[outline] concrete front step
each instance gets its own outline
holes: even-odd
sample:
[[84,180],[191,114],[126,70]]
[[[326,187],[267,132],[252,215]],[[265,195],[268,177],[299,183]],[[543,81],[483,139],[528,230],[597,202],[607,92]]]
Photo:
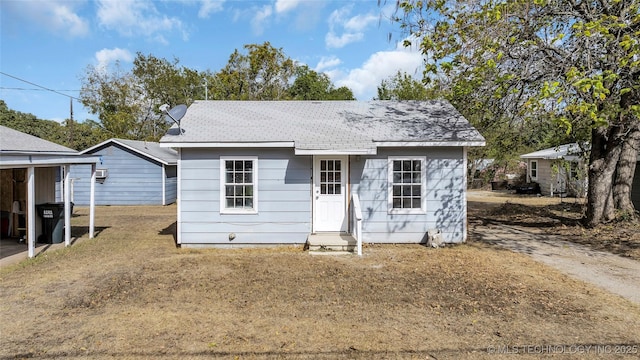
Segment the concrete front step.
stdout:
[[318,233],[314,234],[309,234],[307,241],[307,247],[310,252],[353,252],[357,246],[357,242],[350,234],[334,233]]

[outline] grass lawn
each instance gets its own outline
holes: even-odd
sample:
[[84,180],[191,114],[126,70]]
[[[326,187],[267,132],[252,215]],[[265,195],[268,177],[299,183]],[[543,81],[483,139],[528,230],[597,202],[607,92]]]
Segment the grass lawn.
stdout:
[[[111,207],[97,207],[95,225],[103,230],[94,240],[83,238],[69,248],[50,253],[0,270],[0,358],[150,358],[173,359],[204,358],[363,358],[427,358],[511,358],[513,354],[493,354],[491,350],[525,353],[521,358],[539,358],[542,353],[553,353],[562,358],[611,358],[640,355],[640,307],[594,287],[572,279],[521,255],[475,243],[433,250],[417,245],[364,246],[364,256],[311,256],[300,248],[220,250],[190,250],[176,248],[172,234],[176,207]],[[87,208],[77,208],[72,224],[86,225]]]

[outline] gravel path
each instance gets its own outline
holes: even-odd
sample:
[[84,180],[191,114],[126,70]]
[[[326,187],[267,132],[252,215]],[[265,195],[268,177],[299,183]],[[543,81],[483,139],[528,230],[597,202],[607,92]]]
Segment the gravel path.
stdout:
[[613,254],[599,251],[595,251],[585,246],[565,241],[559,236],[550,236],[539,232],[532,228],[503,225],[489,225],[484,226],[478,225],[471,227],[471,236],[473,240],[491,244],[529,255],[535,260],[553,267],[573,277],[595,285],[612,293],[617,294],[640,305],[640,262]]

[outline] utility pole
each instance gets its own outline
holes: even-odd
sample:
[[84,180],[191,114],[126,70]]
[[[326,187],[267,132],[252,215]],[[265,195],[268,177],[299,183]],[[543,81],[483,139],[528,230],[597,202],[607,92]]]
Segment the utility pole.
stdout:
[[70,104],[70,110],[69,129],[69,144],[71,148],[75,149],[74,138],[74,130],[73,109],[73,98],[69,96]]
[[203,78],[205,90],[205,100],[208,100],[208,81],[206,77]]

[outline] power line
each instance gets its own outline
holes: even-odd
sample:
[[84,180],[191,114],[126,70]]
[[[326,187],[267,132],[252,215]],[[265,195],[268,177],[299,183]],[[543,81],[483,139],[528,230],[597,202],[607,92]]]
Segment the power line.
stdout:
[[57,90],[51,89],[41,85],[32,82],[12,75],[2,72],[0,72],[0,74],[7,76],[12,78],[26,83],[37,87],[57,94],[79,101],[82,101],[78,98],[67,94],[65,94]]
[[[5,90],[14,90],[33,91],[47,91],[49,90],[38,88],[31,88],[11,87],[1,87],[0,85],[0,89]],[[75,92],[78,92],[82,90],[72,89],[55,89],[55,91]]]

